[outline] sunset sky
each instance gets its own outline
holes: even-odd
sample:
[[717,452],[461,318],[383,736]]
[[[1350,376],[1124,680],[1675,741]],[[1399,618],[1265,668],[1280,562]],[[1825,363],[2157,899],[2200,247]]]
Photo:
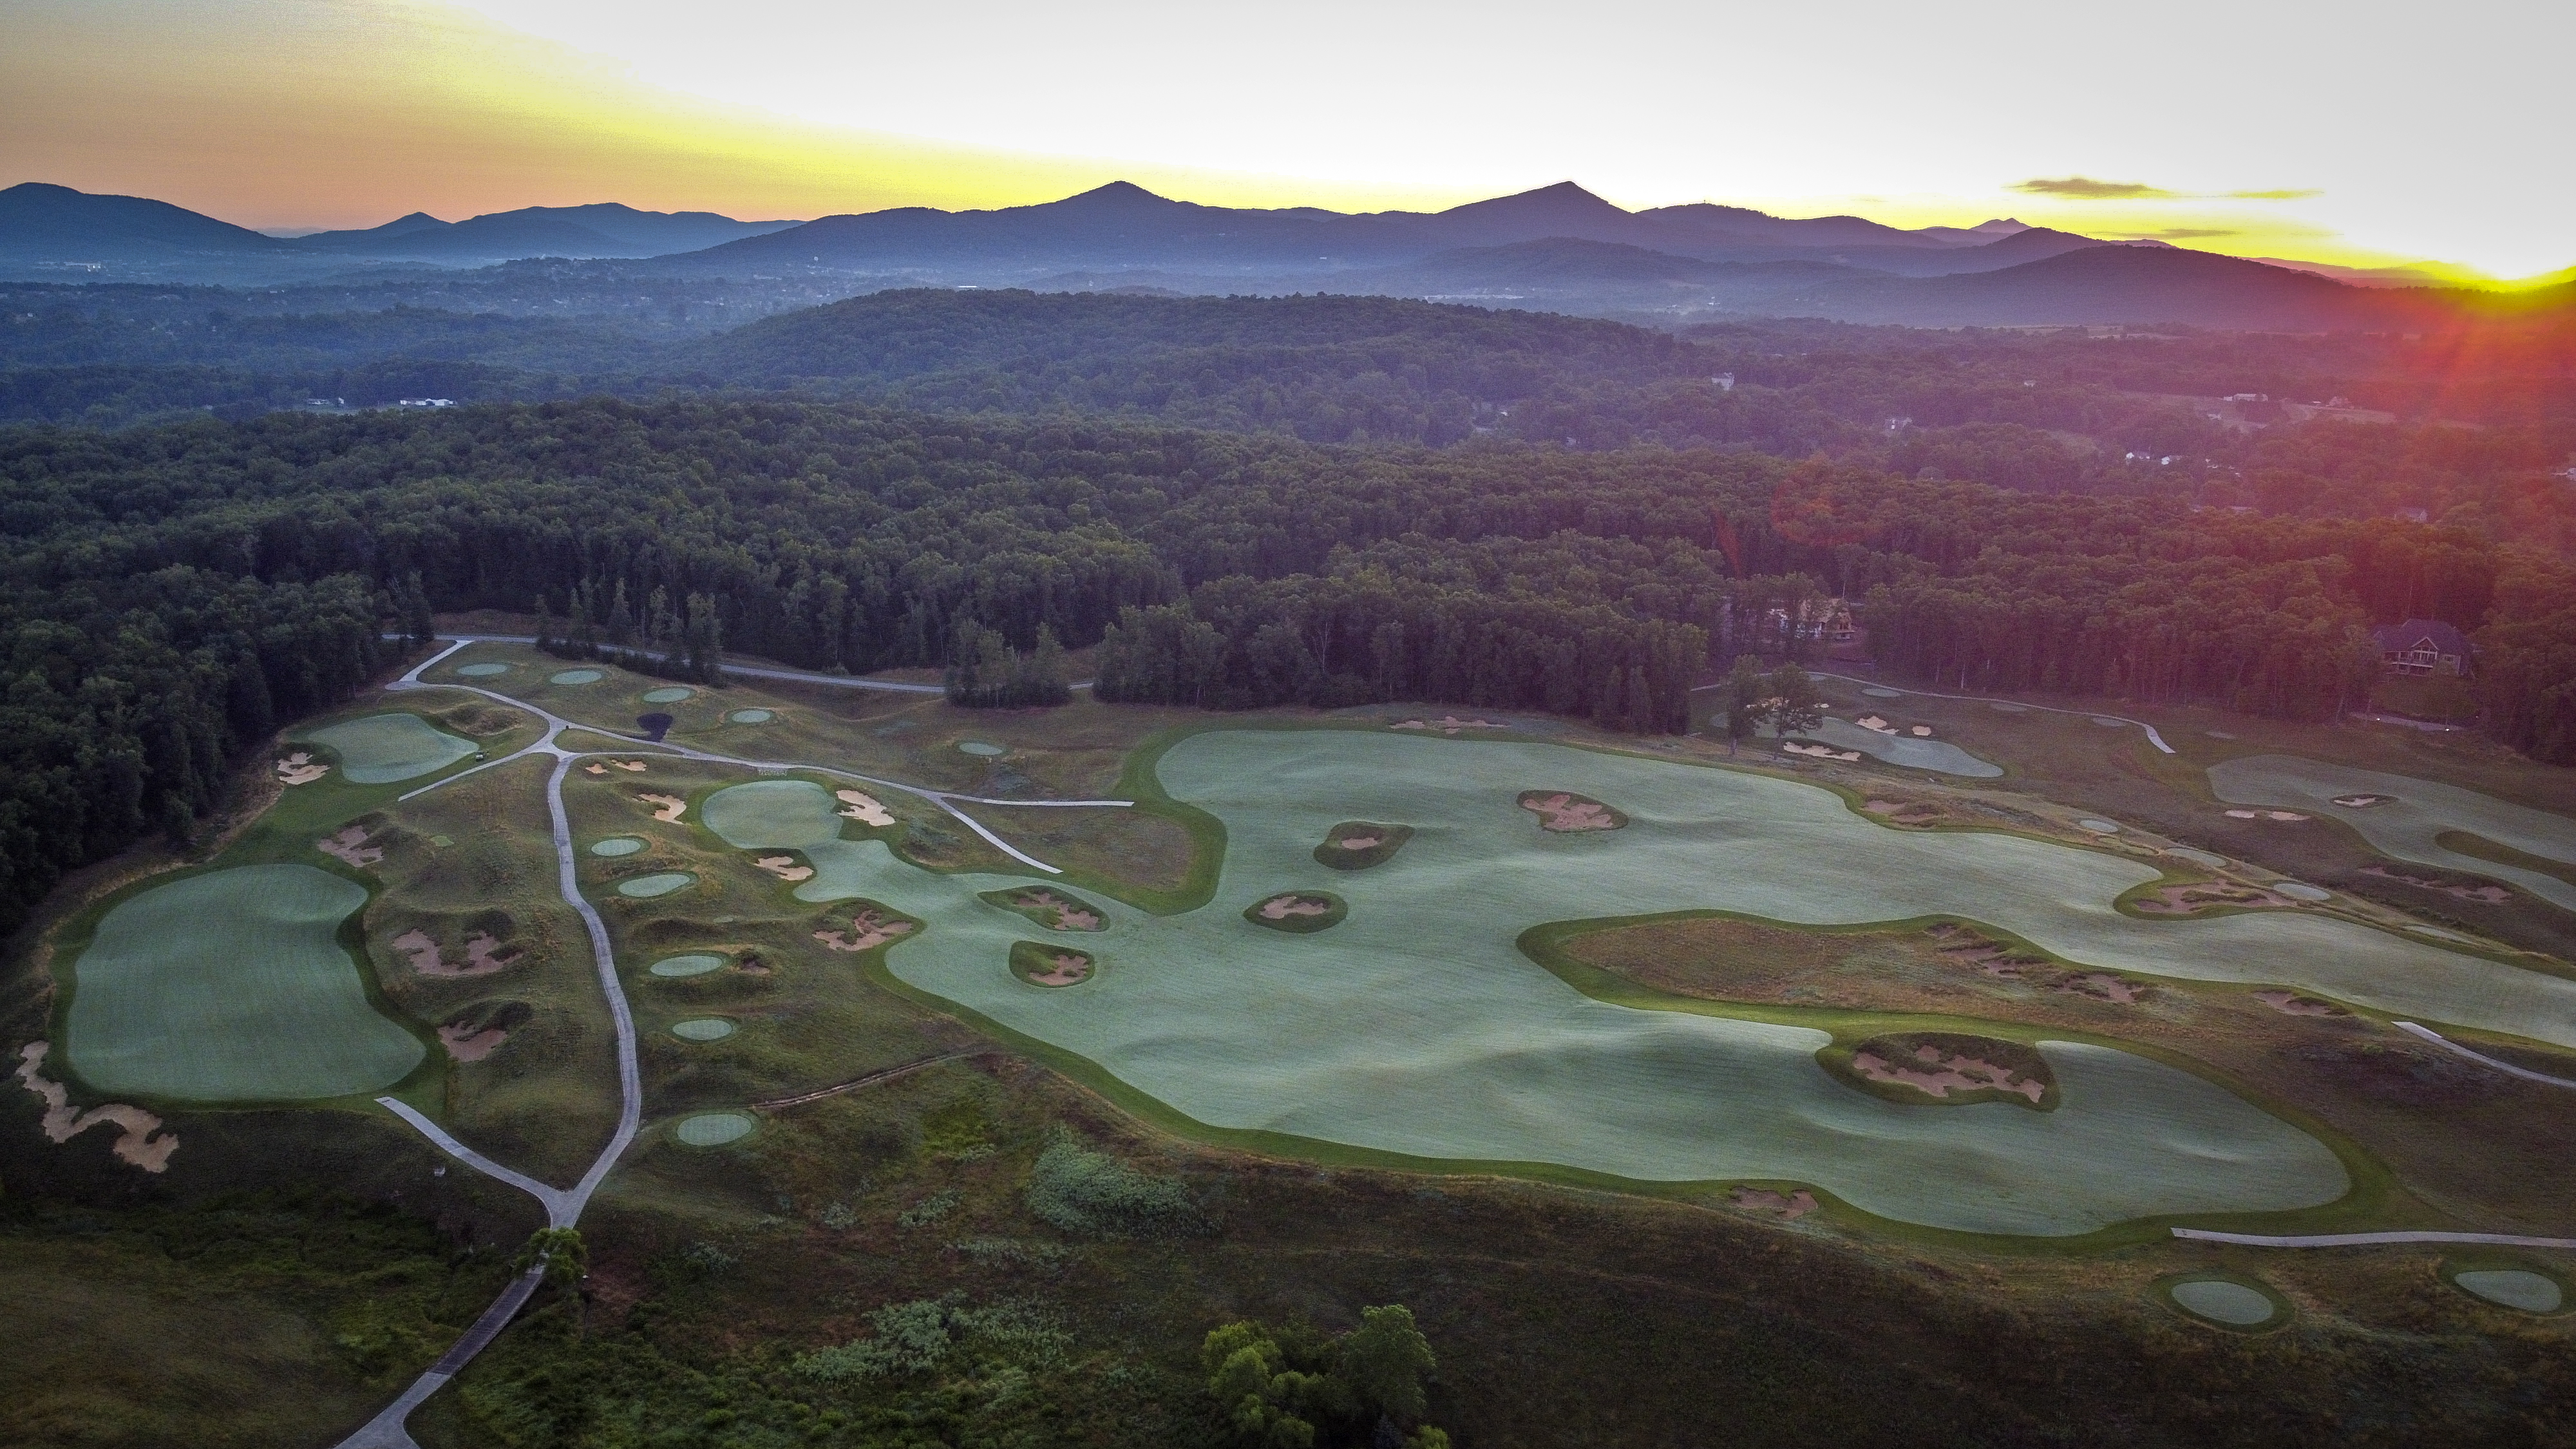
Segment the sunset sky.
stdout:
[[157,197],[260,228],[372,225],[419,208],[441,216],[600,200],[755,217],[803,217],[900,205],[987,206],[1039,202],[1120,177],[1187,199],[1233,205],[1429,208],[1571,178],[1628,207],[1713,199],[1797,216],[1850,211],[1906,226],[1997,216],[2240,253],[2355,263],[2431,260],[2519,278],[2576,264],[2576,188],[2565,181],[2565,68],[2576,41],[2576,7],[2472,0],[2439,10],[2182,0],[2148,10],[1986,0],[1946,7],[1864,0],[1830,6],[1659,3],[1182,5],[1149,0],[1073,5],[1014,0],[895,6],[868,0],[465,0],[10,0],[0,21],[0,184],[32,180]]

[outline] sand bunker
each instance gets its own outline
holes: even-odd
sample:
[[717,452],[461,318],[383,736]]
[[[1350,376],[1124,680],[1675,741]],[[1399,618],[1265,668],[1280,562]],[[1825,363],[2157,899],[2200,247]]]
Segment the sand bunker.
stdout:
[[1290,892],[1270,896],[1247,907],[1243,914],[1246,920],[1271,929],[1299,934],[1316,932],[1338,924],[1348,916],[1347,904],[1339,897],[1328,893]]
[[518,952],[500,953],[497,939],[484,932],[469,933],[464,942],[464,960],[462,964],[451,964],[444,960],[439,945],[424,930],[416,928],[394,938],[389,943],[393,949],[410,957],[413,970],[421,976],[450,978],[480,976],[499,971],[517,959]]
[[2345,1010],[2328,1002],[2298,995],[2286,990],[2267,990],[2254,993],[2254,998],[2282,1014],[2307,1017],[2336,1017],[2350,1015]]
[[276,775],[282,784],[292,786],[314,782],[326,776],[330,767],[314,761],[310,753],[298,751],[275,762]]
[[756,858],[753,863],[756,868],[787,882],[800,882],[810,878],[815,874],[811,867],[798,865],[792,856],[779,855]]
[[842,818],[852,819],[872,828],[883,828],[896,825],[896,819],[887,808],[871,796],[861,791],[844,789],[835,793],[835,798],[847,807],[837,812]]
[[2536,1314],[2554,1313],[2564,1304],[2565,1294],[2558,1281],[2541,1273],[2517,1269],[2464,1270],[2451,1276],[2452,1284],[2476,1297],[2505,1306]]
[[612,760],[608,762],[611,767],[624,771],[635,773],[645,772],[648,766],[643,760],[623,761]]
[[2276,891],[2218,882],[2168,885],[2131,903],[2140,913],[2152,915],[2190,915],[2209,907],[2225,905],[2252,909],[2295,908],[2301,902]]
[[1875,714],[1861,716],[1855,721],[1860,727],[1881,733],[1894,733],[1894,727],[1885,719]]
[[367,846],[369,833],[365,826],[352,825],[316,843],[317,849],[355,868],[365,868],[381,862],[384,853],[382,849]]
[[1521,808],[1537,814],[1544,830],[1554,832],[1606,831],[1625,828],[1628,818],[1599,801],[1568,792],[1531,790],[1520,793],[1517,802]]
[[734,1142],[750,1134],[757,1126],[756,1120],[746,1113],[736,1112],[700,1113],[683,1119],[674,1128],[674,1135],[682,1144],[698,1147],[709,1147]]
[[2332,797],[2331,803],[2346,808],[2367,808],[2391,802],[2397,797],[2382,794],[2358,793]]
[[1858,762],[1863,757],[1858,751],[1837,751],[1825,745],[1793,741],[1783,741],[1781,748],[1786,753],[1847,762]]
[[1099,931],[1105,928],[1102,912],[1087,903],[1041,887],[983,893],[981,900],[1018,913],[1046,928],[1061,931]]
[[1410,719],[1392,723],[1389,728],[1399,730],[1436,730],[1446,735],[1454,736],[1464,729],[1509,729],[1508,723],[1480,719],[1462,720],[1452,714],[1437,720]]
[[2415,876],[2374,865],[2362,868],[2361,873],[2441,892],[2459,899],[2486,904],[2503,904],[2513,900],[2513,892],[2504,886],[2492,884],[2468,884]]
[[1412,837],[1411,826],[1363,821],[1343,821],[1334,825],[1312,853],[1316,862],[1337,870],[1356,871],[1379,865],[1389,859]]
[[914,930],[913,922],[894,918],[881,910],[863,909],[852,915],[849,932],[815,931],[812,938],[824,943],[828,949],[841,952],[862,952],[878,948]]
[[666,794],[643,793],[636,796],[639,801],[655,807],[654,819],[664,823],[675,823],[681,820],[686,808],[686,803],[683,797]]
[[1772,1213],[1787,1221],[1793,1221],[1817,1210],[1819,1204],[1811,1191],[1801,1189],[1787,1194],[1765,1189],[1736,1187],[1729,1196],[1736,1206],[1756,1211]]
[[47,1107],[40,1126],[50,1140],[59,1145],[91,1127],[103,1124],[117,1125],[121,1132],[110,1150],[117,1158],[153,1174],[163,1173],[180,1140],[175,1133],[153,1134],[165,1125],[159,1116],[129,1104],[107,1104],[76,1113],[70,1104],[66,1085],[43,1078],[41,1068],[51,1044],[40,1040],[23,1046],[16,1075],[27,1090],[43,1099]]
[[1010,968],[1023,980],[1040,987],[1061,988],[1079,984],[1089,979],[1093,973],[1096,959],[1087,952],[1035,942],[1022,941],[1013,943],[1009,956]]
[[437,1035],[453,1059],[462,1064],[481,1061],[508,1038],[509,1032],[501,1027],[476,1028],[470,1025],[446,1025],[438,1028]]
[[2227,809],[2224,813],[2227,817],[2246,820],[2263,819],[2279,822],[2299,822],[2309,820],[2308,816],[2295,812],[2278,810]]
[[1966,1036],[1925,1034],[1874,1038],[1855,1047],[1849,1063],[1854,1074],[1868,1081],[1896,1087],[1946,1103],[1961,1103],[2010,1096],[2039,1107],[2055,1080],[2043,1057],[2033,1048],[2014,1042]]
[[2133,1004],[2142,999],[2148,988],[2107,971],[2071,971],[2056,967],[2045,958],[2021,953],[1962,926],[1944,923],[1927,928],[1927,934],[1943,944],[1937,948],[1944,961],[1972,969],[1988,977],[2122,1005]]

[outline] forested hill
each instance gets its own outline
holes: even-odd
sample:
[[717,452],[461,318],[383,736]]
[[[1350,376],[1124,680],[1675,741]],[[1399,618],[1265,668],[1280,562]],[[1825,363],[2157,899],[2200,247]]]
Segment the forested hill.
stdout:
[[1120,696],[1220,706],[1410,699],[1559,710],[1635,731],[1682,728],[1689,685],[1729,652],[1784,650],[1770,613],[1824,592],[1862,598],[1883,659],[1901,673],[1976,688],[2208,700],[2289,717],[2328,715],[2374,667],[2363,626],[2412,613],[2485,626],[2488,719],[2503,739],[2557,761],[2576,759],[2576,575],[2469,534],[2388,523],[2274,520],[2140,500],[2035,495],[1743,453],[1539,449],[1487,443],[1445,450],[1323,448],[1281,439],[1085,421],[995,421],[803,404],[690,401],[645,406],[599,401],[124,431],[0,430],[0,606],[8,693],[0,703],[0,874],[13,912],[39,897],[59,872],[208,806],[224,769],[285,719],[344,696],[377,665],[376,633],[436,609],[545,609],[607,634],[658,594],[675,610],[697,597],[731,647],[821,669],[941,664],[963,629],[992,627],[1025,648],[1044,624],[1070,646],[1102,644]]

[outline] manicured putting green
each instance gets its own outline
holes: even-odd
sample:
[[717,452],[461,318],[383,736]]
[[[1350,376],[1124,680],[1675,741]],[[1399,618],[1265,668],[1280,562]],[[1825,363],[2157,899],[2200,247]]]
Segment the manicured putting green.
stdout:
[[270,864],[215,871],[146,890],[111,909],[76,962],[76,985],[66,1027],[66,1055],[87,1086],[104,1093],[215,1101],[310,1099],[381,1090],[405,1077],[424,1057],[422,1042],[370,1005],[357,964],[337,939],[342,924],[366,905],[367,891],[340,876],[303,864]]
[[[2308,811],[2344,822],[2384,855],[2511,884],[2562,907],[2576,910],[2576,885],[2544,871],[2477,858],[2444,847],[2437,840],[2445,831],[2464,831],[2546,860],[2576,864],[2576,820],[2451,785],[2273,753],[2227,761],[2209,768],[2209,778],[2216,797],[2231,804],[2275,806]],[[2338,805],[2337,798],[2388,797],[2366,806]]]
[[651,975],[668,978],[689,977],[708,973],[719,969],[725,964],[724,957],[703,953],[690,953],[663,958],[654,962],[648,969]]
[[749,1135],[757,1124],[749,1114],[738,1112],[714,1112],[697,1114],[683,1119],[677,1124],[674,1135],[685,1145],[707,1147],[731,1143]]
[[685,1040],[702,1043],[721,1040],[733,1034],[738,1029],[734,1022],[721,1018],[699,1018],[676,1022],[671,1029],[673,1034]]
[[612,858],[628,856],[641,852],[647,848],[649,842],[637,837],[614,837],[598,841],[588,848],[593,856]]
[[596,682],[605,677],[603,671],[592,669],[572,669],[555,673],[549,677],[549,683],[557,685],[584,685]]
[[[701,816],[707,827],[736,849],[799,850],[816,873],[794,889],[794,898],[817,903],[867,895],[871,843],[842,840],[843,819],[834,798],[819,786],[803,780],[762,780],[729,787],[707,797]],[[883,859],[883,846],[875,846],[875,858]]]
[[2001,767],[1977,757],[1949,741],[1888,734],[1828,716],[1814,729],[1803,732],[1810,738],[1843,750],[1855,750],[1901,768],[1916,768],[1970,778],[1991,778],[2004,774]]
[[2221,869],[2227,864],[2226,858],[2215,853],[2194,848],[2177,846],[2166,848],[2165,853],[2210,869]]
[[340,756],[344,778],[356,784],[381,784],[405,780],[432,773],[476,751],[473,743],[433,728],[417,716],[407,713],[391,713],[362,717],[298,736],[303,740],[327,747]]
[[731,712],[727,717],[730,722],[741,724],[757,724],[770,722],[776,717],[773,711],[761,708],[748,708]]
[[980,757],[998,757],[1008,753],[1007,746],[976,740],[960,741],[957,747],[961,752]]
[[666,872],[647,875],[620,882],[617,887],[619,894],[632,898],[647,899],[668,895],[695,882],[695,874],[684,872]]
[[[2076,959],[2131,970],[2281,983],[2285,964],[2301,975],[2377,972],[2427,991],[2526,977],[2576,1007],[2576,987],[2332,920],[2253,912],[2205,921],[2130,919],[2110,903],[2157,872],[2128,859],[2004,833],[1889,831],[1856,815],[1839,795],[1792,781],[1536,742],[1435,740],[1363,730],[1210,730],[1175,743],[1156,766],[1165,789],[1223,822],[1227,847],[1210,904],[1166,917],[1101,899],[1103,971],[1078,990],[1032,991],[998,966],[1026,926],[975,897],[1025,879],[932,873],[898,862],[879,841],[851,842],[855,885],[926,928],[889,948],[888,968],[909,984],[1085,1058],[1192,1119],[1434,1159],[1555,1164],[1645,1181],[1800,1180],[1887,1218],[1974,1231],[2069,1235],[2152,1214],[2296,1209],[2336,1200],[2349,1181],[2327,1147],[2206,1079],[2108,1046],[2042,1042],[2060,1097],[2053,1112],[2000,1102],[1935,1110],[1878,1100],[1835,1080],[1814,1058],[1827,1032],[1716,1015],[1619,1007],[1585,997],[1519,953],[1519,935],[1543,922],[1712,907],[1816,926],[1962,914]],[[1243,925],[1242,906],[1284,891],[1340,893],[1350,916],[1325,936],[1303,941]],[[1312,854],[1337,823],[1407,821],[1416,832],[1394,865],[1334,872]],[[1620,804],[1628,829],[1568,835],[1539,830],[1516,798],[1534,784]]]
[[666,704],[684,701],[693,697],[696,691],[686,687],[673,686],[654,689],[646,692],[640,697],[647,703]]
[[2269,1296],[2250,1285],[2226,1279],[2204,1278],[2173,1283],[2166,1290],[2175,1303],[2193,1316],[2232,1327],[2255,1327],[2269,1322],[2281,1311]]
[[504,663],[486,662],[460,666],[456,671],[460,676],[477,678],[497,676],[509,672],[511,665]]
[[2564,1304],[2564,1292],[2556,1281],[2542,1274],[2525,1270],[2497,1269],[2458,1272],[2451,1279],[2457,1287],[2481,1299],[2535,1314],[2554,1313]]

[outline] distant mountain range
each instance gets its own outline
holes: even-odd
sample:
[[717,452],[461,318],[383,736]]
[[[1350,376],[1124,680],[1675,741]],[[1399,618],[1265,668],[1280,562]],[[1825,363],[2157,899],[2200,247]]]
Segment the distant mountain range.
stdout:
[[374,228],[274,238],[164,203],[30,183],[0,191],[0,269],[29,279],[85,270],[103,280],[217,281],[392,264],[455,266],[551,257],[663,276],[782,280],[861,291],[896,285],[1003,286],[1065,291],[1154,289],[1188,294],[1330,292],[1415,297],[1600,315],[1801,316],[1930,326],[2179,323],[2226,328],[2305,331],[2378,326],[2431,305],[2429,293],[2391,289],[2392,276],[2324,276],[2333,270],[2244,260],[2149,242],[2110,242],[2000,218],[1968,228],[1899,229],[1850,215],[1797,219],[1708,203],[1629,212],[1569,182],[1429,213],[1227,208],[1173,201],[1122,181],[1046,204],[959,213],[916,207],[796,221],[743,222],[709,213],[651,213],[616,204],[524,209],[450,223],[419,212]]

